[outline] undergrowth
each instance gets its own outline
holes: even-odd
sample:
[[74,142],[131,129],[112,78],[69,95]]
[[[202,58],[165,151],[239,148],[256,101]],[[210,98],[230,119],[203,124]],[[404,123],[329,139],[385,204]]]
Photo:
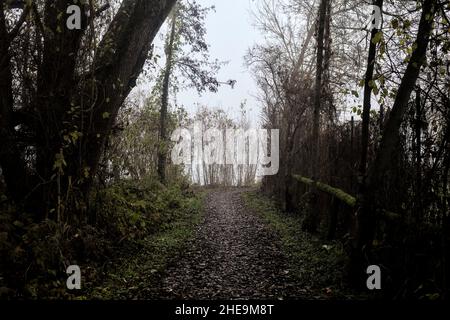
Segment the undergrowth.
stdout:
[[202,193],[194,196],[182,198],[180,202],[175,208],[169,209],[171,218],[162,223],[158,231],[123,248],[117,259],[111,262],[105,273],[105,281],[89,286],[93,288],[81,299],[143,299],[158,298],[160,277],[168,265],[180,254],[194,234],[195,227],[200,222],[203,212],[201,204]]
[[[188,187],[176,184],[166,187],[151,179],[143,181],[124,181],[99,190],[93,193],[87,221],[76,225],[48,220],[37,222],[33,221],[31,213],[23,212],[0,195],[0,298],[21,299],[81,299],[92,292],[91,286],[104,281],[111,264],[130,252],[148,252],[150,245],[158,245],[160,252],[169,252],[185,238],[183,228],[187,221],[193,221],[199,209],[199,199]],[[66,268],[70,265],[80,265],[82,277],[82,289],[74,291],[66,290]],[[155,269],[164,259],[156,254],[148,259],[155,260]]]

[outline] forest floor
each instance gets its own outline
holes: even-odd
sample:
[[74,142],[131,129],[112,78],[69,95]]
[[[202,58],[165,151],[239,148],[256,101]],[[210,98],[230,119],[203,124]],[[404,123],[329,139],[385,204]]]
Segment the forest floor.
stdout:
[[[181,224],[183,231],[175,228],[167,234],[160,234],[157,239],[149,240],[150,250],[143,250],[132,259],[125,259],[123,266],[119,266],[108,276],[109,280],[104,283],[91,294],[91,298],[110,299],[289,299],[349,299],[357,297],[346,288],[343,273],[345,258],[342,247],[339,243],[325,243],[321,240],[301,232],[299,216],[288,215],[277,210],[272,201],[261,194],[255,189],[218,188],[205,190],[203,200],[203,208],[198,216],[188,218],[187,223]],[[165,242],[177,244],[161,249],[159,243]]]

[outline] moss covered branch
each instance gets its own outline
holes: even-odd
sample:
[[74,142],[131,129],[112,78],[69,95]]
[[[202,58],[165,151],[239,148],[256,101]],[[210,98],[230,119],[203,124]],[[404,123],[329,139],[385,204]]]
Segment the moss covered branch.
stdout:
[[[356,207],[356,197],[352,196],[341,189],[333,187],[327,184],[317,181],[315,181],[309,178],[298,175],[293,175],[293,178],[302,183],[309,186],[314,186],[318,189],[338,199],[352,208]],[[384,210],[380,211],[382,217],[388,220],[395,220],[401,217],[399,214],[392,212]]]
[[324,183],[316,181],[299,175],[293,175],[294,178],[300,182],[309,186],[314,186],[318,189],[333,196],[338,199],[345,203],[349,206],[351,207],[355,207],[356,205],[356,198],[349,194],[338,188],[332,187]]

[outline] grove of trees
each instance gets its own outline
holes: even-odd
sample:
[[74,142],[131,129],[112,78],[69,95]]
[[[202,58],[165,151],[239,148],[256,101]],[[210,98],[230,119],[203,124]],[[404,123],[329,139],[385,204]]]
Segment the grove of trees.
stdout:
[[[210,57],[206,34],[205,18],[213,9],[193,0],[0,0],[0,257],[0,287],[15,288],[14,295],[36,295],[27,280],[46,270],[46,277],[57,277],[56,269],[72,258],[102,261],[125,239],[143,237],[151,229],[147,222],[170,223],[164,212],[183,208],[179,199],[191,196],[188,185],[248,186],[257,183],[257,167],[253,165],[195,165],[184,167],[170,165],[170,132],[179,127],[190,128],[196,120],[207,127],[248,129],[250,125],[243,102],[239,119],[234,119],[221,109],[201,108],[192,116],[175,97],[182,88],[216,92],[222,84],[234,86],[236,81],[221,82],[217,75],[223,63]],[[303,217],[302,230],[322,239],[343,243],[348,257],[348,282],[358,289],[364,289],[368,265],[379,265],[384,273],[384,296],[391,298],[448,298],[450,290],[450,215],[449,211],[450,125],[450,2],[443,0],[258,0],[253,15],[255,25],[264,35],[264,40],[249,49],[244,59],[257,84],[263,129],[280,129],[280,168],[278,174],[261,178],[261,190],[276,200],[282,210]],[[66,24],[71,4],[81,7],[81,29],[69,29]],[[380,25],[374,24],[373,8],[379,8]],[[114,237],[114,246],[99,250],[103,243],[110,240]],[[158,34],[163,45],[157,48]]]
[[[265,43],[255,45],[246,56],[260,89],[260,100],[264,107],[265,126],[282,129],[281,153],[283,174],[263,179],[263,188],[267,193],[276,195],[285,210],[295,211],[300,208],[305,217],[303,227],[307,231],[346,242],[350,259],[348,278],[361,286],[368,265],[379,265],[389,275],[385,287],[391,297],[417,297],[430,290],[441,296],[449,293],[449,243],[448,180],[450,152],[449,137],[450,66],[449,3],[444,1],[349,1],[331,0],[309,1],[281,1],[263,0],[255,13],[256,25],[268,35]],[[379,28],[370,17],[372,5],[380,7],[383,19]]]

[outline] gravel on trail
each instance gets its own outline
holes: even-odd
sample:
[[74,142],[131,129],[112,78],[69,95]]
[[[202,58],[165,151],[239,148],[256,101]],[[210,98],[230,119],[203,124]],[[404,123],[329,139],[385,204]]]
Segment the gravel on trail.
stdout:
[[259,216],[245,207],[241,198],[242,190],[238,189],[217,189],[209,192],[205,200],[205,215],[203,220],[196,230],[196,236],[189,244],[178,260],[168,267],[162,276],[158,296],[163,299],[268,299],[307,298],[311,296],[291,274],[286,257],[282,251],[279,237],[265,224]]

